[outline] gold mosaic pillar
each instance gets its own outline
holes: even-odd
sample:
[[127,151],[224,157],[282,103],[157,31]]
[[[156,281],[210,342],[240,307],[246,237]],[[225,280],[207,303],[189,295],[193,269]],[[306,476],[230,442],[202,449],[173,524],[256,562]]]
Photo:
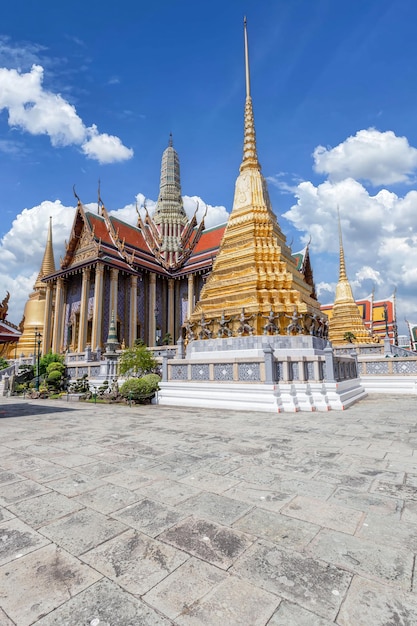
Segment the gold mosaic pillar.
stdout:
[[189,273],[188,278],[188,308],[187,315],[188,319],[190,318],[193,310],[194,290],[194,275]]
[[118,276],[119,270],[111,267],[110,274],[110,290],[109,313],[109,319],[110,321],[113,313],[115,320],[117,326],[117,320],[118,314],[117,316],[118,293]]
[[174,291],[175,283],[174,279],[168,279],[168,332],[171,336],[171,340],[174,341],[174,335],[175,331],[174,326],[175,315],[174,300]]
[[156,299],[156,275],[152,273],[149,276],[149,301],[148,317],[149,321],[148,338],[148,345],[153,347],[156,343],[156,321],[155,317]]
[[64,280],[61,276],[57,280],[55,298],[54,325],[53,329],[52,346],[52,352],[57,353],[61,351],[62,336],[63,330],[63,310]]
[[98,264],[95,269],[94,303],[92,330],[91,346],[93,350],[95,350],[102,345],[102,328],[103,306],[103,291],[104,265]]
[[129,346],[133,348],[136,338],[137,340],[137,276],[131,274],[130,285],[130,296],[129,319]]
[[88,300],[90,284],[90,268],[83,268],[82,273],[81,301],[80,306],[79,332],[78,335],[78,352],[84,352],[86,345],[87,328],[88,316]]

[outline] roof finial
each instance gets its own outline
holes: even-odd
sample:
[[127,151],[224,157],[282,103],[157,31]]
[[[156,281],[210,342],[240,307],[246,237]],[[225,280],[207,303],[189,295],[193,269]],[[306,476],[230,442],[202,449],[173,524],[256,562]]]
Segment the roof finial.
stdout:
[[172,132],[170,132],[169,138],[168,147],[173,147],[173,139]]
[[340,256],[339,281],[347,281],[344,252],[343,245],[341,225],[339,206],[337,207],[338,217],[339,242]]
[[81,201],[75,190],[75,183],[73,186],[73,193],[78,202],[78,206],[82,205],[81,204]]
[[98,182],[98,192],[97,209],[97,213],[99,216],[100,212],[100,206],[104,205],[101,199],[101,182],[99,177]]

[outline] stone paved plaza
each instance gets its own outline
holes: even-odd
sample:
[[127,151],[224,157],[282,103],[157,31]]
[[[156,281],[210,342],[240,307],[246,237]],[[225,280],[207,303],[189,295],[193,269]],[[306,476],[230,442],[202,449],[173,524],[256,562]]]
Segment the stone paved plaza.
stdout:
[[166,626],[173,623],[182,626],[331,626],[413,626],[417,624],[417,584],[415,580],[417,545],[417,397],[368,397],[345,412],[274,414],[150,406],[133,407],[5,398],[0,405],[0,626]]

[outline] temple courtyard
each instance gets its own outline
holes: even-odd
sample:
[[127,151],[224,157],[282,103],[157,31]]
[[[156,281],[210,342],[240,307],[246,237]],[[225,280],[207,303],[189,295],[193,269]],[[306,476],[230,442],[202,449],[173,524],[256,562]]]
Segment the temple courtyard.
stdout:
[[276,626],[411,626],[417,624],[417,590],[415,557],[417,550],[417,396],[370,396],[343,412],[276,414],[152,406],[126,406],[15,398],[0,398],[0,626],[163,626],[167,625]]

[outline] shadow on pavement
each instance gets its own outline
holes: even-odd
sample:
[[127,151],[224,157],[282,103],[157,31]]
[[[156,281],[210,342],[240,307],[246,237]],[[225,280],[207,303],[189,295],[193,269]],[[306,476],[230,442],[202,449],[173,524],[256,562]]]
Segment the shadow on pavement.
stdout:
[[61,407],[53,406],[49,407],[42,405],[37,406],[33,403],[19,402],[10,404],[0,405],[0,419],[9,418],[14,418],[28,416],[34,416],[38,415],[65,412],[72,411],[76,409],[69,407]]

